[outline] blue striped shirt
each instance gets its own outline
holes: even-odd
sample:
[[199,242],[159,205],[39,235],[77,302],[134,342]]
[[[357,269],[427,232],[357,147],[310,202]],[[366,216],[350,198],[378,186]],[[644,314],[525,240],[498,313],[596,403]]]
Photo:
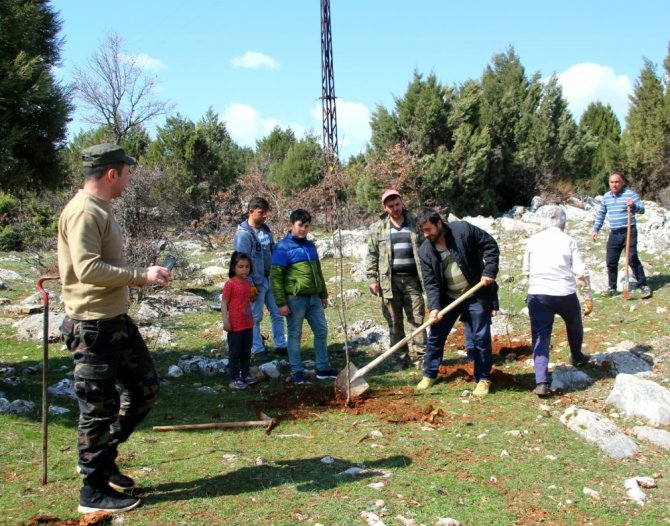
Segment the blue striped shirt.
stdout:
[[631,227],[636,227],[635,213],[643,214],[645,211],[644,205],[636,193],[628,188],[624,188],[620,195],[615,195],[610,191],[603,196],[598,213],[597,211],[595,222],[592,230],[597,233],[603,225],[606,214],[609,220],[610,230],[614,229],[627,228],[627,200],[632,198],[633,202],[631,217]]

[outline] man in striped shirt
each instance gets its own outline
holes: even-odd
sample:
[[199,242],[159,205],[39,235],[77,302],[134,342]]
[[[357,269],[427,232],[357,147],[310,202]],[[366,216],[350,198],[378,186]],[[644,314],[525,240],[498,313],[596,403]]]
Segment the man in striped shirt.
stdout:
[[[368,252],[366,262],[366,273],[371,293],[382,298],[382,312],[389,326],[390,342],[393,346],[405,337],[403,311],[412,330],[417,329],[424,321],[425,307],[423,297],[422,274],[418,253],[421,238],[414,216],[406,211],[399,191],[392,189],[388,189],[382,193],[381,201],[384,211],[379,220],[371,225],[367,236]],[[425,351],[425,332],[421,332],[409,345],[409,349],[405,346],[400,355],[401,363],[406,366],[411,362],[419,362]]]
[[630,239],[629,264],[637,280],[641,298],[651,298],[651,290],[647,284],[644,269],[639,259],[637,251],[637,243],[636,214],[643,214],[645,210],[644,205],[636,193],[632,190],[626,187],[626,182],[621,174],[614,172],[609,179],[610,191],[603,196],[591,234],[593,241],[597,238],[598,233],[603,225],[605,217],[608,216],[610,228],[610,233],[606,248],[606,264],[608,271],[608,289],[603,292],[603,296],[611,296],[616,293],[618,266],[620,256],[626,245],[628,206],[631,210],[631,235]]

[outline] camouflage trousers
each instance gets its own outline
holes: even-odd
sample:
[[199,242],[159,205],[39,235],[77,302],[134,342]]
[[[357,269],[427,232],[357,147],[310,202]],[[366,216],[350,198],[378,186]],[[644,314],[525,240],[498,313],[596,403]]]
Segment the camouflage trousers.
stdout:
[[[391,347],[401,340],[406,336],[403,317],[403,312],[413,333],[424,321],[425,307],[420,279],[416,276],[404,276],[392,275],[391,281],[392,287],[392,298],[383,298],[382,311],[389,327]],[[425,354],[426,336],[425,331],[418,335],[407,345],[400,350],[398,355],[402,358],[407,357],[414,359],[420,358]]]
[[61,327],[66,345],[73,354],[74,368],[74,389],[76,393],[80,412],[77,435],[80,472],[86,485],[97,486],[107,484],[106,468],[112,464],[118,453],[118,444],[126,441],[137,426],[155,405],[159,389],[159,379],[148,349],[135,324],[129,316],[121,315],[110,319],[78,321],[66,317]]

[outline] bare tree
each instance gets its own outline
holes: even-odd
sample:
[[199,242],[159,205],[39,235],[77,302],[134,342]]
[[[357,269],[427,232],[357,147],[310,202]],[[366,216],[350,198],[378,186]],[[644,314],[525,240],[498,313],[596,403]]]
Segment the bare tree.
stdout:
[[124,53],[122,38],[116,34],[109,33],[96,52],[89,59],[86,69],[76,67],[74,73],[76,94],[89,111],[86,119],[90,124],[107,126],[113,131],[117,144],[132,129],[140,126],[158,116],[171,112],[173,104],[155,99],[157,79],[149,75],[141,66],[138,57]]

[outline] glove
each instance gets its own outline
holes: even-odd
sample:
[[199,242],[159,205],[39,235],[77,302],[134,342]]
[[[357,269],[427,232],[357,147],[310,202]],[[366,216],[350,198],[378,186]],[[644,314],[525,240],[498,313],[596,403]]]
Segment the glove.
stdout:
[[593,303],[591,299],[592,298],[586,298],[584,302],[584,307],[583,314],[584,316],[588,316],[593,310]]

